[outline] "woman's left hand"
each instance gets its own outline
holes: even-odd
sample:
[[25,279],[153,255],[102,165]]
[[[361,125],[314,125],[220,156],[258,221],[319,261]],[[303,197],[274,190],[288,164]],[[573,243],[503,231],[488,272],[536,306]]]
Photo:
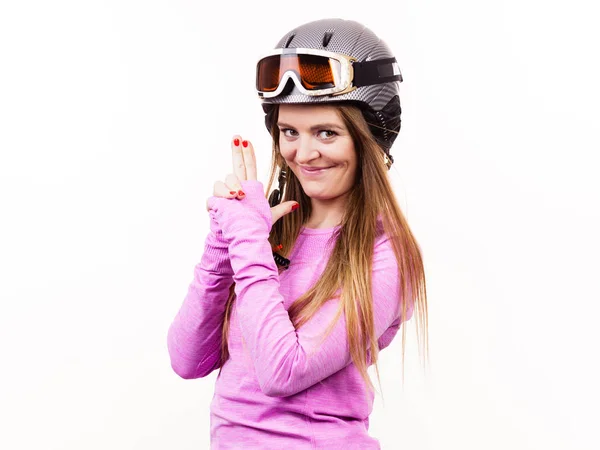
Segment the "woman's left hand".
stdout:
[[[232,140],[231,144],[232,148],[232,155],[233,173],[227,175],[224,182],[218,180],[214,186],[213,196],[218,197],[224,197],[235,201],[242,200],[245,196],[241,181],[256,181],[257,177],[256,160],[253,146],[251,142],[247,140],[242,140],[241,136],[235,135]],[[297,208],[298,203],[294,201],[287,201],[275,206],[271,208],[272,224],[285,215],[291,212]],[[207,210],[210,210],[209,203],[207,200]]]

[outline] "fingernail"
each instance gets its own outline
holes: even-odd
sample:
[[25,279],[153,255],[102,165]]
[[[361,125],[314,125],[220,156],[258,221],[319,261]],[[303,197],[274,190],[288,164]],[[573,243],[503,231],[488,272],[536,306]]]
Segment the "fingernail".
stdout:
[[236,195],[236,191],[230,191],[230,195]]
[[246,147],[248,146],[248,142],[247,140],[243,140],[242,145],[244,146],[242,147]]
[[238,193],[238,195],[242,197],[246,195],[245,194],[242,190],[239,190]]
[[299,204],[297,203],[293,205],[291,209],[291,211],[294,211],[299,208]]
[[239,140],[237,137],[235,140],[234,138],[234,142],[233,140],[235,146],[239,146],[240,141]]

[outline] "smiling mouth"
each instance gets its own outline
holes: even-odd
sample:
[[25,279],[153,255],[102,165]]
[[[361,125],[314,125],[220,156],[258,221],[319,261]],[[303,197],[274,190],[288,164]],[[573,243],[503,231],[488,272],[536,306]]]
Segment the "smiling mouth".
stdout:
[[300,167],[301,171],[308,174],[314,174],[321,173],[333,167],[334,166],[331,166],[327,167]]

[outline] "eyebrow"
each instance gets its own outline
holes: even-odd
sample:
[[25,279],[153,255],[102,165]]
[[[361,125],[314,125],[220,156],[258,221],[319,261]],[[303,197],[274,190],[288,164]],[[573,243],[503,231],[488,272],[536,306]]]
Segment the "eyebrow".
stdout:
[[[323,124],[318,124],[311,127],[310,129],[311,131],[327,129],[334,129],[343,130],[344,128],[339,125],[332,123],[321,123]],[[297,128],[289,124],[281,122],[277,122],[277,126],[281,128],[290,128],[294,129]]]

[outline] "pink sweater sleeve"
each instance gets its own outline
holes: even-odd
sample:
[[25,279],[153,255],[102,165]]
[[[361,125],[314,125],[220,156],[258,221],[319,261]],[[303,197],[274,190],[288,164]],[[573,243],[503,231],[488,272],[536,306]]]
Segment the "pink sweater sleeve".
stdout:
[[220,367],[222,326],[229,290],[233,280],[233,272],[230,264],[227,243],[223,240],[221,232],[216,226],[215,222],[211,220],[211,230],[205,241],[205,250],[200,262],[195,266],[193,279],[180,309],[168,331],[167,344],[173,370],[184,379],[203,377]]
[[[234,275],[237,297],[235,305],[242,334],[253,361],[259,384],[265,395],[283,397],[295,394],[330,376],[351,363],[346,332],[346,323],[343,313],[327,340],[322,341],[323,333],[334,318],[340,298],[334,298],[325,304],[312,319],[299,329],[295,329],[284,306],[282,296],[279,291],[279,277],[268,239],[271,223],[270,209],[264,195],[262,184],[256,181],[243,181],[242,185],[247,197],[242,200],[212,199],[212,211],[223,232],[224,239],[229,242],[229,253]],[[398,268],[391,246],[387,240],[380,240],[376,245],[373,266],[373,297],[376,334],[383,346],[387,345],[400,324],[400,312]]]

